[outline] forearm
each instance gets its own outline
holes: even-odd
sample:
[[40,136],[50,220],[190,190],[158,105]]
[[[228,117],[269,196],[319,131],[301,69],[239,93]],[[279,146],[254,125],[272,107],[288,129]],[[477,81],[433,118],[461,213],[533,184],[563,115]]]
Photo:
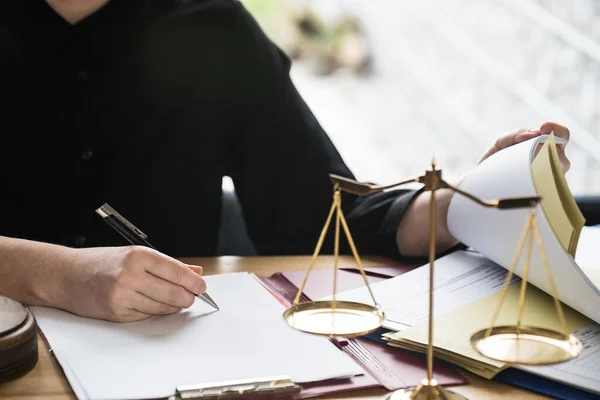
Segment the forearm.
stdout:
[[[416,198],[407,209],[405,214],[397,230],[397,244],[400,252],[403,256],[414,257],[423,256],[427,255],[429,251],[430,223],[430,200],[431,192],[425,191]],[[436,252],[439,253],[444,251],[457,244],[458,242],[449,232],[447,221],[448,208],[453,194],[452,190],[444,189],[436,190],[436,210],[435,214],[436,238]]]
[[54,295],[62,290],[60,277],[64,275],[66,267],[73,264],[73,250],[65,247],[44,243],[0,236],[0,294],[29,305],[40,305],[51,306],[54,302]]

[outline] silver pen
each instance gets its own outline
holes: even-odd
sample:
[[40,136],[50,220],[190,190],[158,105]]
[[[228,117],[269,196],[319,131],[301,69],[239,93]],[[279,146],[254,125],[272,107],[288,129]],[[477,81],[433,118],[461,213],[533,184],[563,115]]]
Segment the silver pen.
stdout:
[[[96,213],[102,217],[105,222],[118,232],[131,243],[135,245],[139,245],[154,248],[147,240],[148,236],[123,217],[110,206],[106,203],[97,209],[96,208]],[[219,310],[219,308],[215,301],[206,292],[199,294],[195,294],[195,296],[213,307],[217,310]]]

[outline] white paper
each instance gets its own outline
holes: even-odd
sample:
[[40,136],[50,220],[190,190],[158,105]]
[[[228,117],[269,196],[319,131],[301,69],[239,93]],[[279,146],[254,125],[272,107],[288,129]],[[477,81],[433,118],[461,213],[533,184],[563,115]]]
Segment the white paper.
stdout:
[[560,382],[600,394],[600,325],[594,324],[573,332],[574,335],[582,342],[583,350],[577,358],[563,363],[549,366],[533,367],[522,366],[518,368]]
[[361,368],[348,356],[339,350],[325,338],[299,332],[289,327],[282,318],[283,308],[251,275],[244,273],[206,276],[211,295],[222,309],[217,312],[199,300],[189,309],[174,315],[156,317],[149,320],[124,324],[84,318],[59,310],[41,307],[32,307],[38,323],[80,399],[132,399],[166,397],[172,395],[177,386],[280,375],[290,375],[295,382],[307,382],[363,374]]
[[[501,210],[480,206],[463,196],[454,195],[448,213],[448,223],[450,231],[454,237],[506,268],[510,267],[516,248],[529,214],[528,209],[508,210]],[[548,136],[542,136],[504,149],[485,160],[467,176],[461,184],[460,188],[479,197],[490,200],[509,197],[536,196],[531,167],[535,149]],[[536,215],[540,231],[560,300],[595,321],[600,323],[600,292],[563,248],[546,219],[542,207],[538,205]],[[548,278],[537,246],[534,243],[528,281],[547,293],[552,294]],[[525,250],[516,268],[517,275],[522,276]]]
[[[502,289],[507,273],[505,269],[486,258],[476,253],[468,251],[457,251],[434,262],[434,315],[442,315],[498,292]],[[386,314],[386,321],[383,326],[393,330],[402,330],[424,321],[428,319],[429,295],[429,263],[399,276],[370,285],[376,299]],[[372,300],[366,288],[359,288],[337,294],[337,299],[372,304]],[[513,277],[511,284],[519,281],[519,277]]]
[[589,227],[587,226],[582,229],[579,240],[575,256],[575,260],[578,266],[582,268],[596,269],[600,270],[600,227]]

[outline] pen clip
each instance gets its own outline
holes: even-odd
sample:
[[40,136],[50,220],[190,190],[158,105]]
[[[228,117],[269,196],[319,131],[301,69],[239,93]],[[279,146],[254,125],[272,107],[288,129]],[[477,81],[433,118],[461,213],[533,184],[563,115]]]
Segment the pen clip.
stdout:
[[142,239],[147,240],[148,236],[135,226],[122,216],[115,210],[109,205],[106,203],[99,207],[96,211],[101,217],[105,218],[109,216],[112,216],[118,220],[125,225],[134,233]]

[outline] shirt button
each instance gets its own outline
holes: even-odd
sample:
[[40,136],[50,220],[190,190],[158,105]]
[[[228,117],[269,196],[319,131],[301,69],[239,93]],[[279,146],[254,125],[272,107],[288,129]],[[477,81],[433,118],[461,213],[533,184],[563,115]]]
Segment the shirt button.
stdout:
[[81,157],[84,161],[88,161],[92,159],[94,154],[93,151],[89,150],[86,150],[81,153]]
[[84,245],[86,241],[86,237],[84,236],[77,236],[75,240],[75,244],[78,246],[82,246]]
[[82,81],[86,81],[88,78],[88,74],[87,72],[83,70],[79,70],[78,72],[77,70],[77,78]]

